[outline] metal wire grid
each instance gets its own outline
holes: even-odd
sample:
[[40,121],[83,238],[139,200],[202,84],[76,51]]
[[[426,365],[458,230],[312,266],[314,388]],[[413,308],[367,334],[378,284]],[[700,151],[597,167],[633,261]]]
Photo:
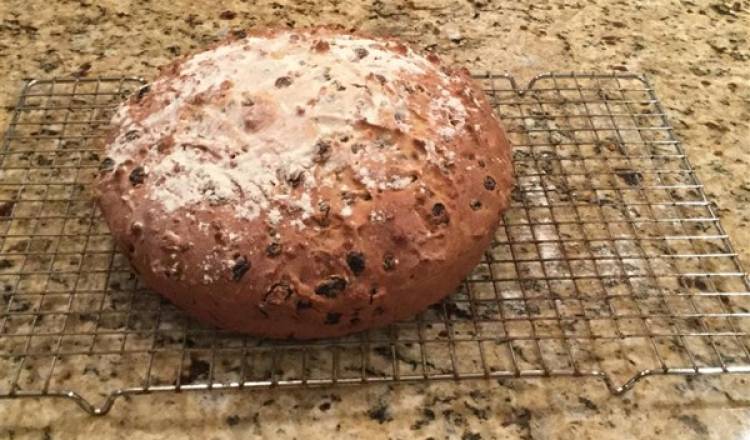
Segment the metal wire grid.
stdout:
[[53,396],[70,398],[91,414],[105,414],[118,396],[163,391],[326,385],[447,379],[546,376],[592,376],[602,378],[613,393],[623,393],[644,376],[655,374],[710,374],[750,372],[748,343],[750,284],[647,79],[631,74],[569,74],[542,74],[521,90],[510,76],[489,74],[477,76],[510,131],[517,182],[512,205],[483,261],[450,298],[407,322],[343,338],[304,343],[263,341],[201,326],[143,287],[114,246],[87,189],[102,158],[97,145],[114,106],[143,82],[136,78],[59,79],[26,82],[4,139],[0,160],[0,283],[3,287],[0,322],[0,398]]

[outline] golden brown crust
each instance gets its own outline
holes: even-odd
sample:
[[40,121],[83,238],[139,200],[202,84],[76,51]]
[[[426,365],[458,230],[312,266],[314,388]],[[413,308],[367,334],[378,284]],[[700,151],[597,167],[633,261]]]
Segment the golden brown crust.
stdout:
[[[348,120],[344,126],[353,140],[317,144],[312,166],[305,169],[308,181],[298,182],[286,175],[252,202],[246,190],[212,188],[218,200],[194,200],[174,189],[164,192],[181,177],[162,165],[173,155],[176,163],[200,156],[203,168],[206,153],[220,156],[223,165],[225,152],[209,142],[188,158],[174,155],[188,128],[152,121],[187,91],[179,85],[192,58],[184,58],[168,66],[147,93],[136,94],[122,109],[107,143],[111,157],[98,183],[99,202],[113,235],[147,285],[199,319],[221,327],[268,337],[304,339],[335,336],[382,325],[411,316],[450,294],[477,262],[488,244],[507,202],[512,183],[509,143],[491,107],[465,70],[443,69],[432,55],[429,66],[389,78],[357,77],[371,95],[406,105],[406,117],[387,106],[370,116]],[[242,114],[241,133],[225,142],[257,138],[262,132],[274,133],[287,107],[298,107],[299,117],[314,119],[315,102],[293,102],[285,90],[292,92],[294,77],[279,76],[273,93],[252,95],[252,113]],[[244,110],[231,104],[238,95],[237,85],[225,80],[204,92],[191,95],[175,118],[199,123],[205,119],[204,109],[223,103],[229,119]],[[350,44],[338,40],[344,34],[362,39],[361,35],[323,28],[293,31],[276,29],[248,32],[248,37],[272,39],[297,35],[314,51],[327,51],[326,44]],[[387,51],[400,63],[419,56],[395,40],[371,39],[370,51]],[[352,103],[356,92],[351,84],[341,80],[341,103]],[[238,217],[238,208],[253,203],[254,213]],[[214,47],[212,51],[245,41],[235,37]],[[218,185],[221,179],[199,175]],[[436,102],[451,102],[434,111]],[[158,135],[153,134],[163,127],[172,128]],[[375,152],[383,158],[375,165]],[[350,153],[362,147],[366,153]],[[355,158],[365,165],[353,165]]]

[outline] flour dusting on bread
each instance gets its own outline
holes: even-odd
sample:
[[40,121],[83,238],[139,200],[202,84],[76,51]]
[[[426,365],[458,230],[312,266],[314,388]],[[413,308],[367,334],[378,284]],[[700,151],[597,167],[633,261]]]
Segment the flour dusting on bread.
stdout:
[[[404,143],[424,136],[413,129],[413,120],[428,118],[442,136],[450,139],[462,130],[468,113],[461,100],[449,92],[450,79],[438,66],[407,48],[394,52],[387,42],[345,35],[313,37],[287,30],[268,38],[248,37],[197,55],[177,67],[175,73],[150,84],[150,92],[160,97],[145,110],[138,103],[121,109],[114,122],[122,128],[107,152],[116,166],[137,156],[137,151],[145,151],[140,160],[149,170],[148,198],[160,203],[167,214],[198,204],[230,204],[238,217],[250,219],[274,209],[268,220],[274,225],[285,219],[308,220],[313,214],[310,189],[341,184],[333,177],[349,167],[353,178],[370,190],[402,190],[415,180],[408,170],[390,171],[403,159],[399,153]],[[439,95],[431,102],[428,113],[420,114],[409,93],[415,78],[428,72],[439,79]],[[446,164],[450,151],[433,149],[431,141],[425,160],[437,167]]]

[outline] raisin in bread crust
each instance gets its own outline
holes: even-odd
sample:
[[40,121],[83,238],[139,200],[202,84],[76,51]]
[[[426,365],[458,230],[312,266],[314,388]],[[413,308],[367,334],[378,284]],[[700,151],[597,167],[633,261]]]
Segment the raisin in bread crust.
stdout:
[[200,320],[224,328],[267,337],[308,339],[341,335],[406,319],[449,295],[479,261],[508,202],[512,181],[509,144],[495,114],[466,71],[446,68],[434,55],[422,56],[397,41],[319,28],[300,30],[267,30],[236,38],[169,65],[153,83],[134,94],[115,114],[97,187],[98,200],[112,234],[145,284]]

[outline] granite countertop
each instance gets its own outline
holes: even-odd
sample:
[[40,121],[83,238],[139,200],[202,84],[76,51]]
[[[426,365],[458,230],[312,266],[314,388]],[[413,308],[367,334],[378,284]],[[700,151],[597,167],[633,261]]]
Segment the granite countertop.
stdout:
[[[171,58],[197,49],[232,30],[270,24],[307,25],[336,22],[374,33],[399,35],[420,47],[432,47],[447,58],[476,70],[509,71],[523,83],[537,73],[548,71],[627,70],[648,73],[710,198],[716,201],[723,223],[745,263],[750,263],[750,176],[747,172],[750,143],[750,1],[645,1],[567,0],[473,1],[413,0],[407,2],[373,1],[222,1],[65,1],[13,0],[4,2],[0,22],[0,104],[0,126],[5,126],[23,77],[119,75],[124,73],[150,77]],[[223,393],[190,393],[129,397],[118,400],[109,416],[90,418],[70,402],[45,400],[0,401],[0,439],[122,438],[304,438],[308,437],[421,439],[568,438],[744,438],[750,430],[749,377],[706,378],[657,377],[644,380],[622,398],[610,395],[601,380],[573,378],[468,382],[287,391],[270,390]]]

